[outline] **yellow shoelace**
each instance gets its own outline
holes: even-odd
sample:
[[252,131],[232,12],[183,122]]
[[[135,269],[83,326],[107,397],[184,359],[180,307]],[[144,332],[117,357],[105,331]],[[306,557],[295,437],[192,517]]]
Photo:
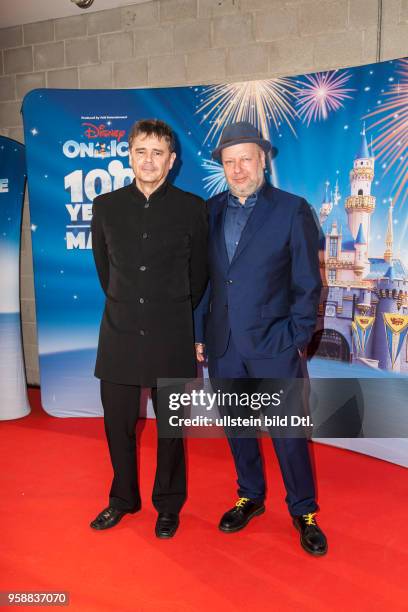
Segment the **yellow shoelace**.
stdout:
[[307,525],[317,526],[314,518],[316,514],[317,513],[309,513],[302,516],[305,520]]
[[242,497],[240,498],[239,498],[235,505],[238,509],[239,508],[243,507],[246,503],[247,502],[251,500],[248,498]]

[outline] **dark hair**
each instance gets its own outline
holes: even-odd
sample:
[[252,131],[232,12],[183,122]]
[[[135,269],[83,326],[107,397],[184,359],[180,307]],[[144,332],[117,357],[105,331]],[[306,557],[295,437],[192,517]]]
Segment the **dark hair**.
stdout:
[[135,137],[141,134],[144,134],[148,136],[153,135],[160,139],[164,139],[167,143],[171,152],[174,152],[175,148],[175,137],[173,131],[169,125],[162,121],[157,119],[143,119],[134,123],[129,133],[128,141],[130,149]]

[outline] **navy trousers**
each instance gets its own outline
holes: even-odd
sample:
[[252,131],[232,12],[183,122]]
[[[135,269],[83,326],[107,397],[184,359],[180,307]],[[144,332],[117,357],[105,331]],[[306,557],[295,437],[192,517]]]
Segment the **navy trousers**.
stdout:
[[[306,438],[272,438],[286,490],[286,502],[291,516],[297,516],[318,510],[313,475],[307,442]],[[297,348],[293,346],[280,353],[277,357],[269,359],[248,359],[239,354],[231,334],[226,352],[220,357],[216,358],[209,356],[209,372],[210,378],[289,378],[288,372],[292,372],[290,378],[301,378],[307,375],[306,365],[298,354]],[[258,441],[256,438],[237,438],[228,438],[233,455],[237,472],[238,496],[263,501],[265,497],[265,481]]]

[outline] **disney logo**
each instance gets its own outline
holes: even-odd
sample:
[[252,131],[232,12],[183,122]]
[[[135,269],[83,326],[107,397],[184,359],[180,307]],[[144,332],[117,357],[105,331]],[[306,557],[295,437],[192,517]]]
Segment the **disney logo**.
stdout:
[[84,134],[88,139],[101,138],[115,138],[119,142],[126,132],[125,130],[112,129],[108,128],[105,124],[101,124],[97,125],[90,123],[86,122],[81,125],[86,126]]

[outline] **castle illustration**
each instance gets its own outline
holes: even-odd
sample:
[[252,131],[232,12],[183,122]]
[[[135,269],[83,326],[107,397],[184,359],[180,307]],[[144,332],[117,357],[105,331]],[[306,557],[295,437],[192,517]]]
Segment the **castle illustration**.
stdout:
[[326,183],[326,192],[320,210],[321,238],[319,255],[322,278],[324,287],[319,308],[319,325],[311,347],[318,355],[333,359],[363,364],[368,367],[408,374],[407,334],[408,330],[408,271],[401,259],[393,255],[393,202],[389,207],[386,234],[383,257],[373,257],[370,253],[370,222],[376,208],[376,198],[371,192],[374,173],[375,159],[367,142],[366,133],[363,127],[360,148],[350,173],[350,193],[344,201],[345,216],[339,205],[341,198],[337,181],[333,193],[329,194],[329,183]]

